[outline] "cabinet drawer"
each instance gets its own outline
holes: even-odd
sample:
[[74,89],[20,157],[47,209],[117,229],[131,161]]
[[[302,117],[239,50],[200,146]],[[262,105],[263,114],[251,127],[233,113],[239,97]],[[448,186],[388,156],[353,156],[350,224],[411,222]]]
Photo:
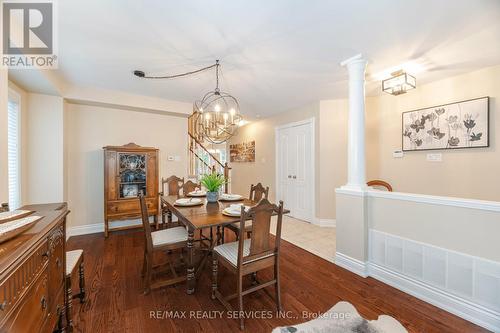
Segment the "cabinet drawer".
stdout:
[[35,332],[39,332],[43,325],[47,315],[48,309],[48,280],[47,269],[44,269],[43,273],[39,276],[15,311],[7,320],[5,324],[2,328],[2,332],[16,333]]
[[[138,198],[137,200],[118,201],[108,202],[107,207],[107,214],[110,215],[133,214],[140,214],[141,212]],[[146,203],[148,210],[149,214],[157,214],[157,198],[147,198]]]
[[0,323],[4,323],[5,320],[16,306],[16,304],[20,302],[24,295],[29,292],[28,288],[40,273],[40,272],[46,268],[48,259],[48,242],[45,240],[36,248],[34,252],[19,265],[0,285]]

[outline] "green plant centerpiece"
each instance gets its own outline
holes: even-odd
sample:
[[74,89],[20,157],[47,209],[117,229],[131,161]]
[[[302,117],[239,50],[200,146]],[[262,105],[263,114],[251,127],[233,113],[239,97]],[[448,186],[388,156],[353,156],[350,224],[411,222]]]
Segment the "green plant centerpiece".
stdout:
[[218,201],[219,193],[221,187],[226,184],[227,181],[223,175],[216,173],[209,173],[211,174],[206,174],[202,176],[200,181],[202,185],[206,188],[207,192],[207,202],[213,203]]

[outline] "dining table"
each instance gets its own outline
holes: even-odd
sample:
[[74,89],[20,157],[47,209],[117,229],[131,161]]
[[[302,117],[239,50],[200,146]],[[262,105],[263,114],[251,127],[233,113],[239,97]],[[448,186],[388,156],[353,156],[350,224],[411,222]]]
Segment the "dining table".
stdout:
[[[216,242],[212,239],[203,259],[199,261],[199,264],[195,268],[195,232],[199,230],[211,229],[211,235],[215,226],[217,230],[216,238],[218,242],[222,239],[220,230],[225,226],[241,221],[240,216],[230,216],[223,214],[223,210],[233,204],[240,203],[246,206],[253,206],[258,203],[247,198],[236,201],[224,201],[220,200],[214,203],[208,202],[205,197],[199,197],[201,204],[190,206],[183,206],[176,204],[176,201],[183,197],[178,195],[161,196],[161,201],[173,215],[177,217],[180,223],[186,227],[188,233],[187,246],[187,290],[187,294],[194,294],[196,286],[196,280],[199,273],[203,268],[206,256],[211,253]],[[287,210],[283,210],[285,214],[290,212]]]

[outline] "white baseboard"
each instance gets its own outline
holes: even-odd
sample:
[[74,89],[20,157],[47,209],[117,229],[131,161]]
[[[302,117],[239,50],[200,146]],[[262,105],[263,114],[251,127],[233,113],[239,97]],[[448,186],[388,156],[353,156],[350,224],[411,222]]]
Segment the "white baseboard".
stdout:
[[321,227],[336,227],[336,220],[334,219],[327,219],[315,218],[312,222],[312,224],[317,225]]
[[67,228],[66,237],[69,238],[69,237],[83,235],[88,234],[99,233],[104,231],[104,224],[102,223],[98,223],[94,224],[90,224],[77,226],[71,226]]
[[[72,236],[76,236],[97,233],[104,232],[104,223],[94,223],[96,224],[91,224],[76,226],[70,226],[67,228],[66,237],[68,238]],[[139,220],[125,220],[121,221],[114,221],[110,222],[110,228],[123,227],[139,225],[143,223]]]
[[363,277],[367,277],[368,276],[367,271],[367,263],[338,252],[336,252],[335,257],[335,264]]
[[373,263],[369,263],[367,268],[370,276],[387,284],[447,311],[487,329],[496,332],[500,332],[500,313],[486,308],[480,305],[465,299],[449,293],[439,288],[434,287],[429,284],[411,278],[407,276]]

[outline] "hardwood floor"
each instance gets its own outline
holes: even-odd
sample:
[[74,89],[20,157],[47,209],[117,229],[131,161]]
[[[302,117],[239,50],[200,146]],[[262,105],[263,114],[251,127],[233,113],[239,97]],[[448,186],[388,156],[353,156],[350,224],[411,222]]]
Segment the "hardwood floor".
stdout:
[[[73,237],[68,241],[68,250],[80,248],[84,250],[87,302],[81,306],[78,301],[73,302],[75,332],[216,332],[239,331],[238,322],[225,316],[218,317],[219,313],[208,312],[204,315],[212,315],[215,319],[206,318],[192,319],[192,310],[223,311],[225,307],[210,298],[211,272],[208,264],[198,282],[195,294],[189,296],[185,294],[186,283],[153,291],[147,297],[143,293],[140,273],[143,259],[143,234],[137,230],[114,232],[105,241],[103,233]],[[404,293],[372,278],[362,278],[283,240],[281,257],[282,301],[287,318],[276,318],[275,313],[275,303],[264,290],[244,297],[245,310],[271,311],[272,319],[247,319],[245,323],[247,332],[270,332],[274,327],[299,323],[310,319],[303,319],[303,313],[318,314],[327,310],[339,301],[347,301],[353,304],[361,315],[370,320],[375,319],[382,314],[393,316],[403,324],[409,332],[488,332],[483,329],[462,319]],[[219,277],[225,280],[222,291],[226,294],[235,290],[235,278],[220,266]],[[174,318],[166,316],[164,311],[178,311],[178,317],[184,314],[188,318]],[[271,276],[271,271],[263,271],[258,277],[263,280]],[[267,316],[271,312],[255,312]],[[226,239],[232,238],[232,233],[227,233]],[[269,294],[274,295],[273,289]]]

